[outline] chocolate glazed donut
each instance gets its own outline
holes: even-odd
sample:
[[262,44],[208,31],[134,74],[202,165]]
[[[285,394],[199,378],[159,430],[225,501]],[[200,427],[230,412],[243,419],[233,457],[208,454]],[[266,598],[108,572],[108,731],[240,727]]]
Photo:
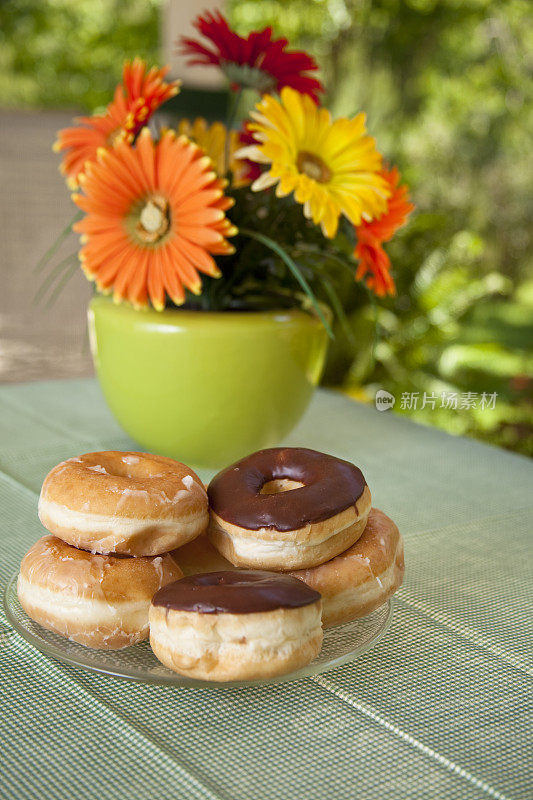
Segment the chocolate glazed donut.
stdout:
[[150,611],[150,643],[157,658],[170,669],[193,678],[221,681],[266,678],[292,671],[312,661],[320,650],[322,639],[321,612],[321,596],[298,579],[264,571],[223,571],[186,577],[176,581],[164,592],[158,591],[152,599]]
[[295,608],[317,602],[322,595],[304,584],[305,590],[291,576],[261,571],[240,571],[221,571],[184,577],[167,586],[165,591],[160,589],[151,600],[153,605],[171,609],[209,614],[227,613],[238,614],[265,612],[281,608]]
[[210,539],[223,555],[235,565],[278,570],[307,567],[322,563],[355,543],[363,531],[371,504],[370,492],[361,470],[349,462],[305,448],[272,448],[255,453],[219,473],[209,484],[208,493],[211,510]]

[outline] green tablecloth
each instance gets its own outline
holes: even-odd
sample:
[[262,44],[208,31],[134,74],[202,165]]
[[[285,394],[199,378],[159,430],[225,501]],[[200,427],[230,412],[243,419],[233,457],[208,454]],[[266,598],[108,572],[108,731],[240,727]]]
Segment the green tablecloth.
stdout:
[[[259,688],[230,690],[153,687],[104,677],[47,660],[16,634],[0,614],[0,797],[42,800],[172,799],[243,800],[338,800],[492,798],[515,800],[533,797],[531,735],[527,736],[532,652],[527,643],[531,625],[531,542],[532,468],[525,459],[429,429],[355,403],[333,393],[319,392],[306,416],[287,444],[310,446],[355,461],[364,470],[376,504],[396,519],[406,540],[407,578],[396,602],[392,628],[380,644],[356,662],[313,679]],[[0,390],[0,464],[1,584],[16,571],[22,554],[43,532],[36,515],[37,496],[46,471],[65,457],[92,450],[133,447],[111,417],[93,380],[42,383],[5,387]]]

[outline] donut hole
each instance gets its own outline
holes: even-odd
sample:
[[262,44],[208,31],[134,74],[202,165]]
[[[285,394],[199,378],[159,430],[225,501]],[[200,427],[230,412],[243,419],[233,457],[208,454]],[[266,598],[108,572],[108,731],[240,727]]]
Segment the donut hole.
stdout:
[[141,458],[133,454],[127,453],[110,455],[106,453],[99,453],[97,459],[92,463],[86,467],[91,472],[104,474],[114,478],[123,478],[134,482],[139,480],[143,481],[161,475],[161,464],[146,458]]
[[117,461],[109,466],[108,472],[114,476],[124,478],[131,480],[146,478],[150,477],[150,475],[145,468],[134,467],[130,464]]
[[271,480],[265,483],[260,490],[260,494],[267,495],[272,495],[305,487],[305,483],[289,479],[283,478],[281,479],[277,479]]

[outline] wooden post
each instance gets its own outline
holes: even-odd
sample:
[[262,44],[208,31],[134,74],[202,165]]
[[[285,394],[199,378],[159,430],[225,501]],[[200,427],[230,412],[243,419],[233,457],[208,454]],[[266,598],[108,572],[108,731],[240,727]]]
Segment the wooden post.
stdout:
[[167,0],[162,9],[161,36],[164,64],[170,64],[172,77],[179,78],[183,81],[183,86],[189,89],[202,89],[219,90],[226,87],[222,74],[215,68],[199,66],[189,67],[186,64],[187,59],[176,52],[177,48],[176,43],[181,35],[198,37],[198,33],[192,26],[193,20],[201,13],[218,9],[224,13],[224,0]]

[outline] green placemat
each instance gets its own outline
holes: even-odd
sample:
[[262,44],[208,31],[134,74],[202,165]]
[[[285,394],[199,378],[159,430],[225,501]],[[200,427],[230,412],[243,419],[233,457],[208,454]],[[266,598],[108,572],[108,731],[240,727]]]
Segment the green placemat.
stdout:
[[[20,639],[0,613],[0,798],[106,800],[110,798],[208,798],[212,800],[366,800],[408,798],[529,800],[533,795],[531,735],[527,735],[531,709],[531,463],[518,456],[444,434],[352,402],[335,393],[319,392],[306,416],[287,444],[311,446],[355,461],[364,470],[376,504],[396,519],[406,540],[406,582],[398,595],[392,628],[379,646],[355,663],[308,680],[247,690],[181,689],[130,684],[49,661]],[[2,589],[28,547],[43,533],[36,515],[37,496],[44,474],[61,459],[89,450],[134,447],[113,421],[93,380],[28,384],[0,388],[0,517],[2,554],[0,570]]]

